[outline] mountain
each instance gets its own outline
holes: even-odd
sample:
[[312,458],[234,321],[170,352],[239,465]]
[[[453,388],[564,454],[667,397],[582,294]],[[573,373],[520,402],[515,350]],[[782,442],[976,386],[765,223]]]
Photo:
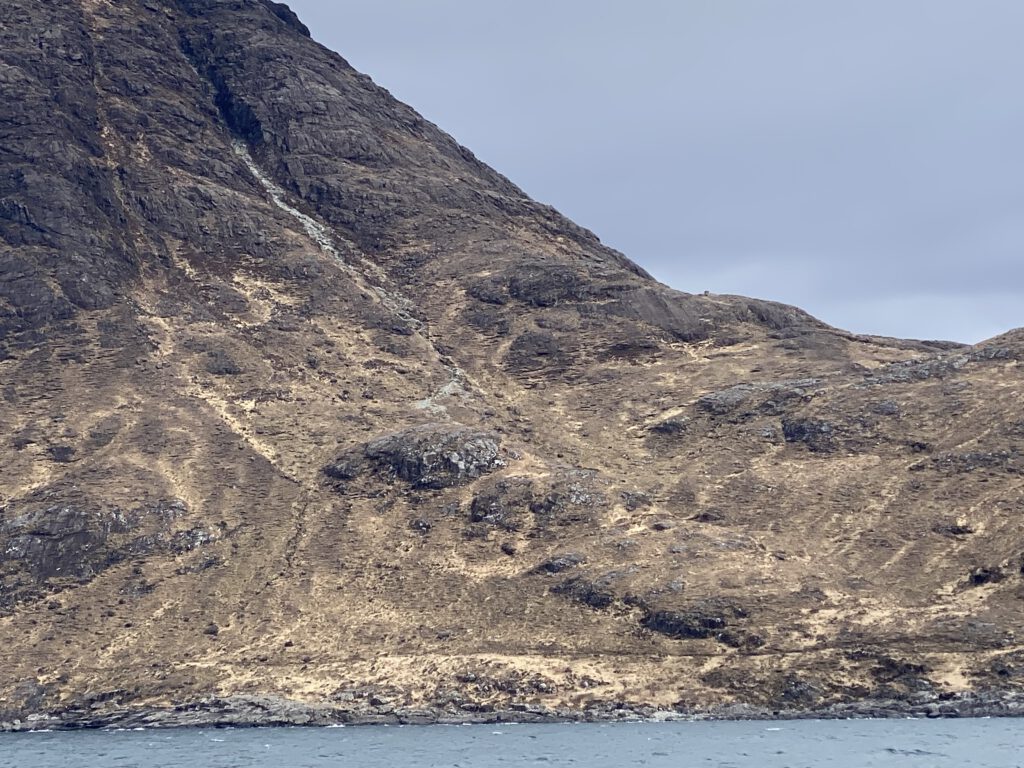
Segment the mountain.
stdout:
[[316,42],[287,6],[263,0],[5,0],[0,11],[0,457],[0,721],[8,728],[134,724],[605,718],[662,712],[742,715],[1020,712],[1024,677],[1024,428],[1021,329],[974,347],[861,336],[832,328],[797,309],[763,300],[677,292],[481,163],[452,139]]

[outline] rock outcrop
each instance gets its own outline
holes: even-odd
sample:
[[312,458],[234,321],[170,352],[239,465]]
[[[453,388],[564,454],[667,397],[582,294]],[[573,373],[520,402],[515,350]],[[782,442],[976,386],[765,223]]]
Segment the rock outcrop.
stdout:
[[504,465],[500,452],[500,437],[492,432],[443,423],[420,425],[375,438],[356,449],[343,454],[324,468],[325,475],[340,480],[352,480],[370,470],[382,478],[402,480],[414,487],[439,489],[467,484]]

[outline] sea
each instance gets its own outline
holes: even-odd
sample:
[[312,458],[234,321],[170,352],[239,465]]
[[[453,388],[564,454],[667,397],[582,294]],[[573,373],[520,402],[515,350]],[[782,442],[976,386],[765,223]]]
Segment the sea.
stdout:
[[932,768],[979,766],[995,768],[1024,768],[1024,719],[944,719],[940,720],[883,720],[744,722],[714,721],[651,723],[467,726],[360,726],[356,727],[49,732],[0,734],[0,767],[7,768],[318,768],[326,767],[383,768],[526,766],[579,766],[587,768],[620,768],[632,766],[695,768],[861,768],[890,766]]

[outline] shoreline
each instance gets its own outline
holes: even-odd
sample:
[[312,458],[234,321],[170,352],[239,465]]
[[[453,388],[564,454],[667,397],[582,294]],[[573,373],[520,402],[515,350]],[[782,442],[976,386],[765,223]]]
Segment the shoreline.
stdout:
[[437,707],[395,708],[388,711],[344,709],[333,705],[306,703],[270,696],[213,697],[169,707],[113,708],[87,711],[77,707],[16,717],[0,713],[0,733],[57,731],[213,728],[319,727],[391,725],[450,725],[547,724],[633,722],[762,721],[873,719],[921,719],[1001,717],[1024,717],[1024,691],[967,693],[944,697],[919,697],[915,700],[880,699],[838,703],[820,707],[776,709],[740,704],[691,711],[660,709],[639,704],[600,702],[583,709],[553,708],[527,704],[512,704],[509,708],[484,711],[464,711]]

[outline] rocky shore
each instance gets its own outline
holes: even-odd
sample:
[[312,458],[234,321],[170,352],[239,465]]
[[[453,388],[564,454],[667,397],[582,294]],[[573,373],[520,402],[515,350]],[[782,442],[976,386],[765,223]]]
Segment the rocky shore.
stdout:
[[105,708],[101,703],[92,707],[75,706],[62,710],[12,717],[0,712],[0,733],[51,730],[229,727],[310,727],[380,725],[456,725],[514,723],[651,722],[715,720],[768,720],[996,717],[1024,716],[1024,693],[980,692],[948,696],[921,695],[904,699],[871,699],[833,704],[822,708],[775,710],[742,704],[736,704],[695,711],[668,709],[623,702],[594,702],[582,709],[552,708],[529,704],[512,704],[506,709],[432,707],[408,708],[373,705],[347,708],[334,705],[293,701],[278,697],[249,696],[213,697],[167,707]]

